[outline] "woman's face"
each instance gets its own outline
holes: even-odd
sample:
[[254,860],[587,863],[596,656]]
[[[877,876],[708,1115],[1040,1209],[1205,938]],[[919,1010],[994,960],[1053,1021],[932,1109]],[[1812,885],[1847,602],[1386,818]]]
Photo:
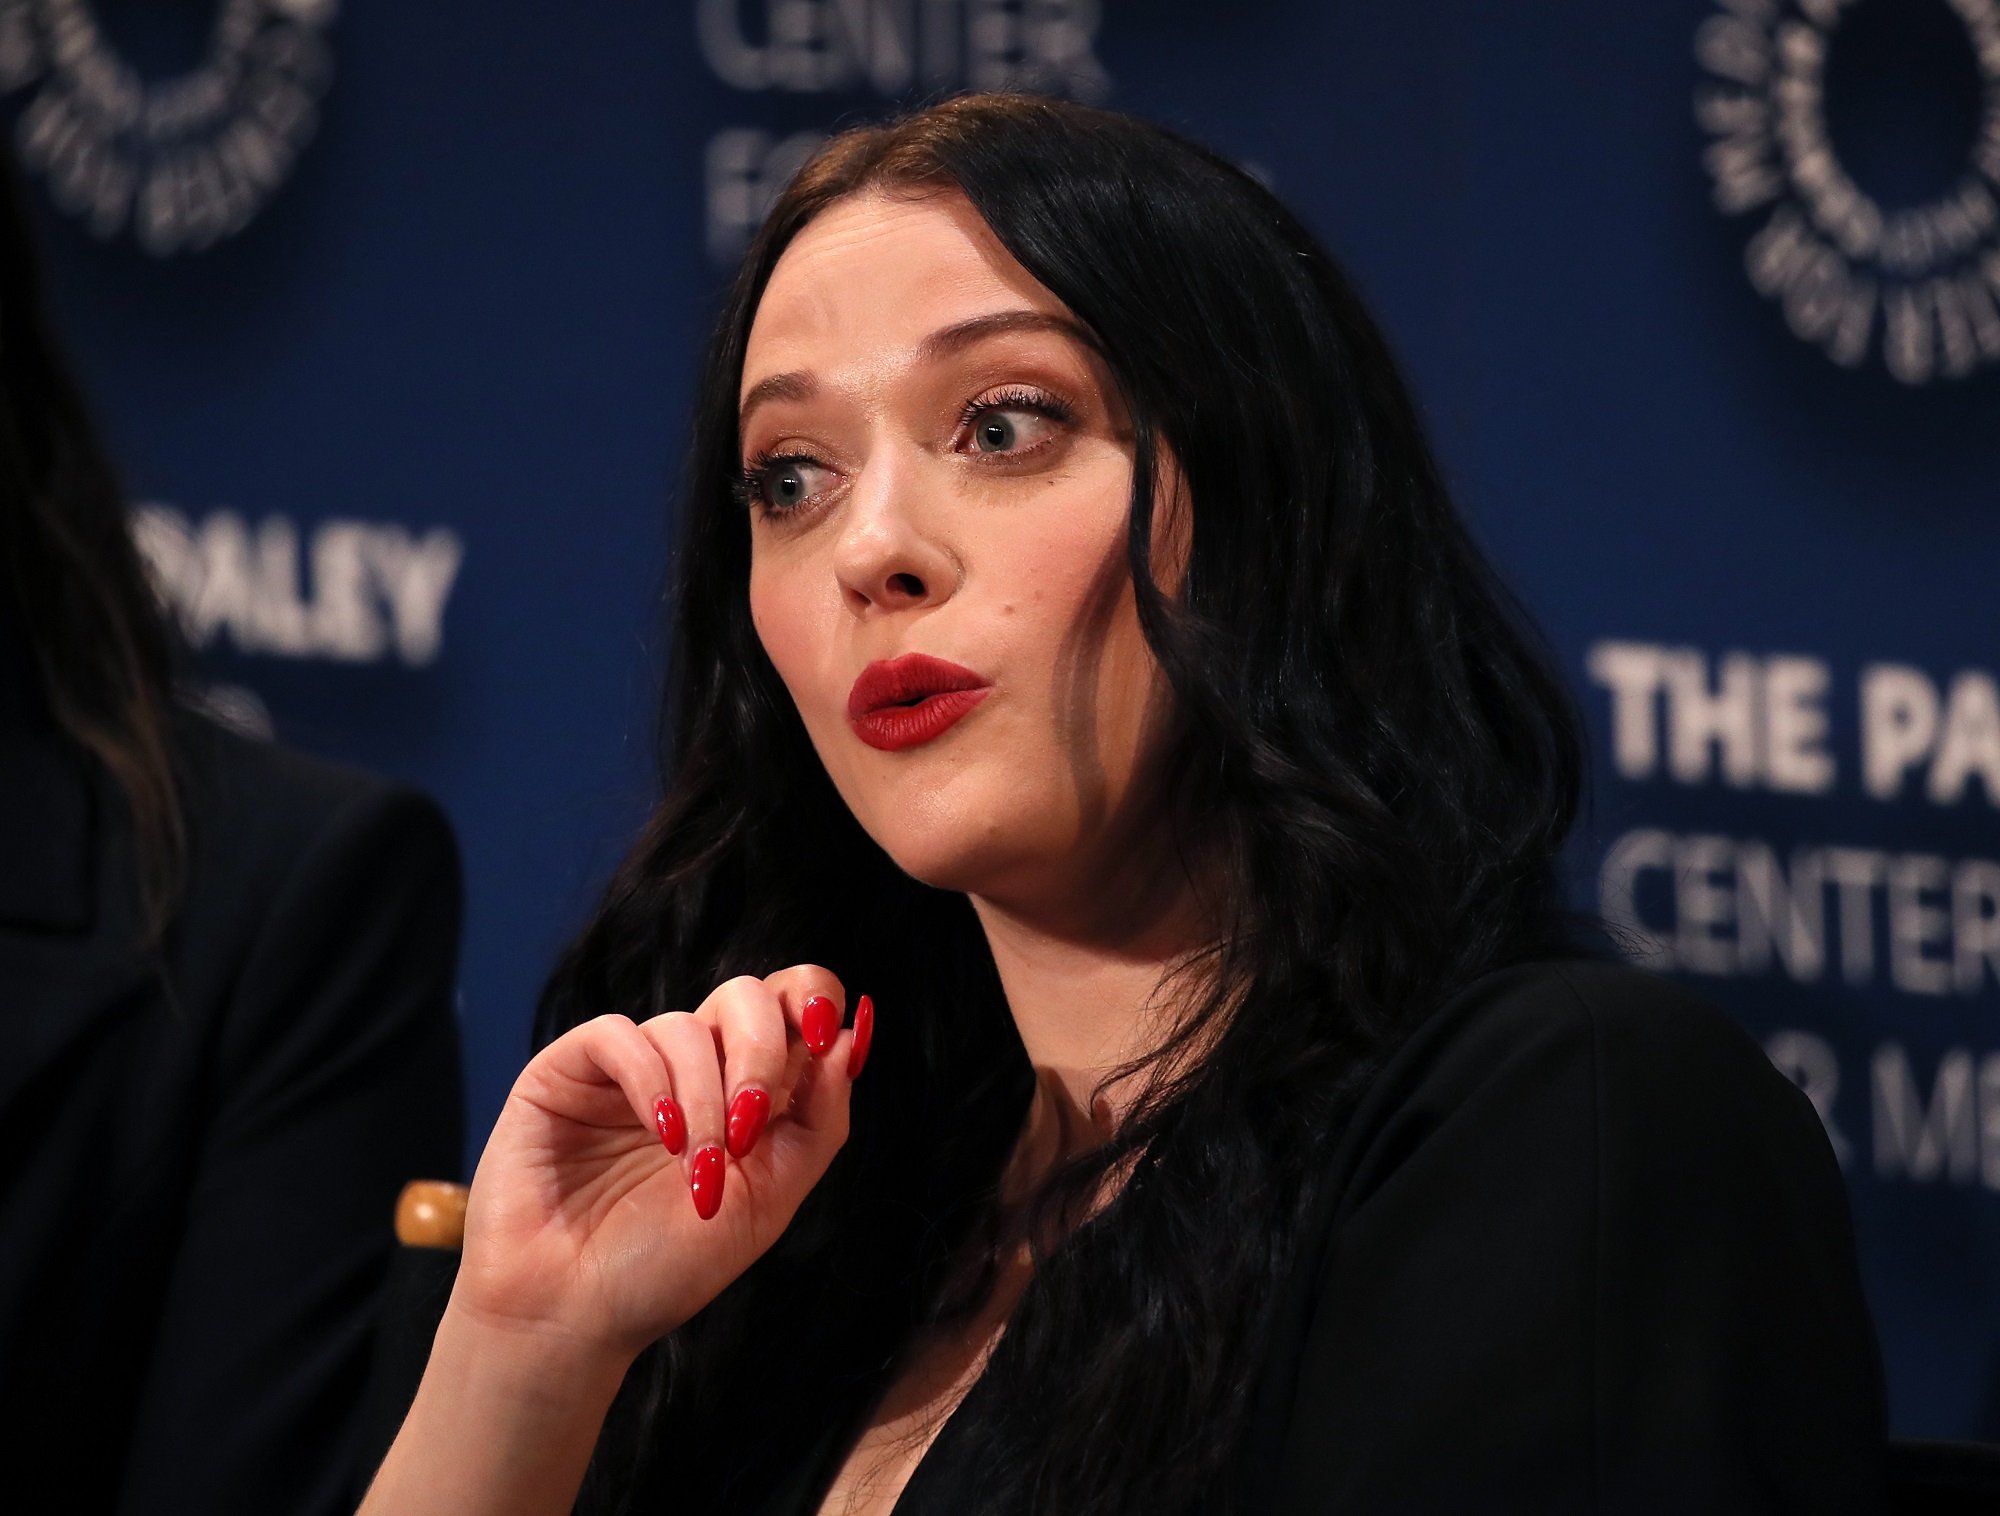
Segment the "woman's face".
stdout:
[[[776,264],[749,334],[739,404],[752,551],[750,605],[755,627],[837,789],[861,824],[905,871],[926,882],[1028,910],[1096,905],[1154,818],[1153,780],[1170,702],[1165,683],[1140,633],[1123,552],[1134,457],[1130,429],[1105,362],[1065,306],[1012,259],[961,194],[943,191],[912,197],[869,192],[837,202],[804,227]],[[915,667],[916,683],[896,681],[913,653],[955,665],[960,673]],[[839,859],[799,859],[839,889]],[[942,684],[970,687],[896,708]],[[1162,509],[1160,552],[1174,516]],[[1172,561],[1157,570],[1171,589]]]

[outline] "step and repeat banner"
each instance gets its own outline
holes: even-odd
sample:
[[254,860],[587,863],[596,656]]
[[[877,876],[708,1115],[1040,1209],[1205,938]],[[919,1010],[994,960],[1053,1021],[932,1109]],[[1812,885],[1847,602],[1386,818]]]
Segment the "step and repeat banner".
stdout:
[[1614,923],[1632,956],[1729,1007],[1815,1102],[1847,1173],[1902,1433],[2000,1438],[2000,0],[1683,0],[1643,6],[1156,0],[600,0],[583,12],[513,0],[472,7],[321,0],[0,0],[0,102],[49,250],[53,299],[133,485],[141,537],[226,712],[292,743],[413,779],[444,800],[462,836],[470,888],[462,1004],[477,1147],[523,1055],[536,986],[646,807],[667,509],[696,355],[721,283],[773,190],[830,129],[965,87],[1053,91],[1171,122],[1245,163],[1298,205],[1355,273],[1407,362],[1464,509],[1557,648],[1592,727],[1596,798],[1573,855],[1576,898]]

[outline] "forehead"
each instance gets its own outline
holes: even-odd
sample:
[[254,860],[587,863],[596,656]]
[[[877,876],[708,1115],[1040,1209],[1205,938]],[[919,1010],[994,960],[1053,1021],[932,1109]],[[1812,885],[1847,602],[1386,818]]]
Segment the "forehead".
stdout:
[[1016,262],[960,192],[940,191],[913,197],[869,191],[837,202],[807,224],[781,255],[759,303],[746,346],[743,391],[777,370],[820,368],[911,353],[932,331],[975,316],[1024,308],[1065,316],[1067,307]]

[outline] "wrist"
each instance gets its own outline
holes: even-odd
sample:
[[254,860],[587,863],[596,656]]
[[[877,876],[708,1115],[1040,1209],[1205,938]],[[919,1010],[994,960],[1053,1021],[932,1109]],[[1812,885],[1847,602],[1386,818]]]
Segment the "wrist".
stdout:
[[514,1384],[530,1392],[538,1388],[551,1397],[598,1399],[608,1405],[637,1353],[548,1323],[508,1318],[463,1303],[455,1292],[440,1322],[431,1357],[431,1364],[499,1384]]
[[418,1392],[393,1446],[372,1481],[363,1511],[368,1516],[516,1516],[570,1510],[607,1412],[632,1357],[543,1324],[493,1320],[454,1298],[439,1326]]

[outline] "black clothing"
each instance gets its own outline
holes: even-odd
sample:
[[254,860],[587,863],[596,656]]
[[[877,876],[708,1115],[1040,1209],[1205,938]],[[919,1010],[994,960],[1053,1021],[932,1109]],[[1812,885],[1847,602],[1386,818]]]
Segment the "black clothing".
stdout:
[[394,1200],[405,1179],[458,1173],[463,1116],[454,1004],[460,889],[456,847],[440,810],[416,792],[244,738],[192,715],[176,718],[190,846],[186,893],[160,953],[139,949],[139,905],[123,796],[49,724],[19,665],[0,655],[0,1449],[0,1503],[12,1510],[263,1515],[347,1511],[378,1286],[392,1249]]
[[[1525,965],[1486,977],[1442,1009],[1389,1061],[1334,1150],[1330,1183],[1275,1310],[1249,1432],[1233,1461],[1235,1508],[1248,1516],[1508,1514],[1646,1516],[1880,1511],[1886,1410],[1878,1349],[1860,1288],[1843,1181],[1814,1110],[1731,1019],[1676,986],[1613,963]],[[895,1516],[963,1516],[982,1507],[956,1434],[982,1413],[977,1382],[912,1475]],[[832,1426],[760,1516],[809,1516],[859,1429]]]

